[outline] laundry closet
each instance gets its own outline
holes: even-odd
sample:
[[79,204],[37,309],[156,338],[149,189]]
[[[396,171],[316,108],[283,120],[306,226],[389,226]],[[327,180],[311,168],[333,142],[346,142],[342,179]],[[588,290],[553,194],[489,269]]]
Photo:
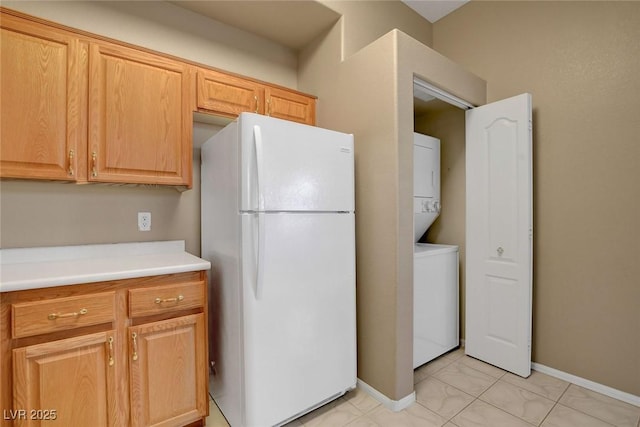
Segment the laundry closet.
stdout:
[[[414,299],[413,306],[414,328],[414,368],[457,346],[458,301],[465,301],[462,324],[466,326],[465,353],[525,377],[530,374],[531,335],[531,267],[532,253],[531,172],[531,95],[523,94],[477,108],[414,77],[414,137],[413,141],[414,205]],[[458,300],[459,270],[463,265],[471,281],[465,279],[466,296]],[[458,245],[463,245],[464,261],[458,265]],[[446,219],[421,236],[441,217]],[[461,236],[450,234],[459,229]],[[457,218],[454,212],[465,212]],[[446,190],[441,192],[441,179]],[[439,165],[439,154],[444,154]]]
[[433,97],[415,90],[413,148],[414,200],[413,207],[414,225],[413,282],[413,363],[414,369],[459,346],[460,328],[460,272],[463,267],[460,261],[460,249],[464,247],[464,111]]

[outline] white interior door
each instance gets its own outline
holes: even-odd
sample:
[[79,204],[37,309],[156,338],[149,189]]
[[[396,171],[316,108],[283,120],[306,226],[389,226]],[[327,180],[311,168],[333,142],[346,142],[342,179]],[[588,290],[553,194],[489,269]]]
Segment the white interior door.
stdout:
[[532,271],[532,131],[531,94],[524,94],[466,111],[466,354],[524,377],[529,376],[531,363]]

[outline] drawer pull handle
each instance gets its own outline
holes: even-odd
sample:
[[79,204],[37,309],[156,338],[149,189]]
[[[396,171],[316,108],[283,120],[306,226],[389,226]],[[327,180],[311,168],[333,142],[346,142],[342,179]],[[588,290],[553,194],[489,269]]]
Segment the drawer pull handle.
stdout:
[[113,337],[109,337],[108,339],[109,349],[109,366],[113,366],[115,362],[114,363],[113,350],[113,341],[114,341]]
[[173,302],[177,303],[184,300],[184,296],[183,295],[179,295],[179,296],[171,298],[161,299],[162,298],[157,298],[154,300],[155,304],[159,304]]
[[61,318],[77,317],[88,313],[88,311],[86,308],[82,308],[79,312],[75,312],[62,314],[58,313],[52,313],[48,315],[48,319],[51,320],[55,320]]
[[134,361],[137,361],[138,359],[137,344],[137,333],[133,332],[132,334],[133,348],[133,353],[132,357]]

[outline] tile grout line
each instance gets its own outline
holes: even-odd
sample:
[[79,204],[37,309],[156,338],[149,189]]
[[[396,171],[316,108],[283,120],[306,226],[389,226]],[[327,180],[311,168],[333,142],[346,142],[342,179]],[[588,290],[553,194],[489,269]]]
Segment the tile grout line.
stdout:
[[[580,409],[578,409],[570,405],[561,403],[560,401],[568,391],[569,389],[572,385],[579,388],[584,388],[578,385],[571,383],[569,383],[569,385],[558,400],[558,404],[559,404],[573,410],[585,415],[591,417],[609,425],[613,427],[615,427],[615,424],[613,424],[592,414],[587,413]],[[589,389],[584,389],[587,390]],[[596,393],[598,392],[593,392]],[[613,399],[616,400],[618,399]]]
[[[491,387],[497,383],[497,381],[493,384],[477,397],[476,400],[479,400],[484,403],[502,412],[510,415],[530,425],[535,426],[537,424],[534,424],[517,415],[511,413],[502,408],[499,407],[490,402],[480,399],[480,397],[486,393]],[[538,427],[540,424],[537,425]]]
[[[467,355],[463,354],[462,356],[456,358],[446,365],[429,375],[428,375],[419,382],[421,382],[431,377],[438,381],[463,393],[473,397],[473,400],[462,408],[451,417],[445,423],[451,423],[457,426],[452,420],[475,402],[479,400],[490,405],[499,410],[508,414],[506,411],[480,399],[481,396],[492,387],[508,373],[505,371],[498,377],[494,377],[470,366],[465,364],[466,367],[475,371],[493,378],[495,380],[484,391],[477,396],[474,396],[463,390],[441,379],[433,377],[435,376],[433,375],[454,363],[459,361]],[[426,409],[431,410],[420,403],[421,402],[415,401]],[[521,418],[516,416],[516,418],[522,419]],[[509,414],[514,416],[513,414]]]
[[[452,423],[453,419],[476,401],[478,400],[502,412],[510,415],[530,425],[537,426],[541,426],[549,415],[558,404],[560,399],[567,391],[571,384],[569,383],[561,395],[555,400],[536,392],[532,391],[503,379],[509,373],[503,370],[503,373],[498,377],[493,377],[495,381],[481,393],[477,397],[473,396],[474,400],[464,407],[449,419],[446,421]],[[517,415],[511,413],[493,404],[482,399],[481,398],[486,392],[499,382],[501,381],[517,388],[533,394],[539,397],[547,400],[553,402],[553,406],[538,425],[534,424]],[[434,378],[437,380],[442,382],[448,386],[452,387],[457,390],[468,395],[468,393],[454,386],[439,378]],[[446,367],[455,362],[454,361],[430,375],[427,375],[420,383]],[[485,373],[467,364],[466,367],[489,376],[492,377],[491,375]],[[462,359],[463,356],[456,359],[456,361]]]
[[559,401],[555,401],[554,404],[551,409],[545,416],[540,423],[539,426],[542,426],[546,420],[553,411],[557,406],[559,403]]

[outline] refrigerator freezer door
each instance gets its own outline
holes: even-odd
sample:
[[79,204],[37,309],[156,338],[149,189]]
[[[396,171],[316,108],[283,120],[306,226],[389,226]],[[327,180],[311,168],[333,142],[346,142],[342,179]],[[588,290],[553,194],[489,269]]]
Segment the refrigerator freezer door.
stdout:
[[240,211],[246,212],[257,211],[319,211],[332,212],[339,211],[354,212],[354,159],[352,135],[250,113],[242,113],[239,118],[241,153],[241,192]]
[[[354,214],[292,213],[242,214],[243,244],[244,375],[245,385],[245,426],[262,426],[278,424],[354,387],[356,383],[356,346]],[[260,288],[255,288],[259,259],[263,262]],[[258,254],[258,246],[263,245],[264,254]],[[258,241],[258,234],[264,240],[262,245]]]

